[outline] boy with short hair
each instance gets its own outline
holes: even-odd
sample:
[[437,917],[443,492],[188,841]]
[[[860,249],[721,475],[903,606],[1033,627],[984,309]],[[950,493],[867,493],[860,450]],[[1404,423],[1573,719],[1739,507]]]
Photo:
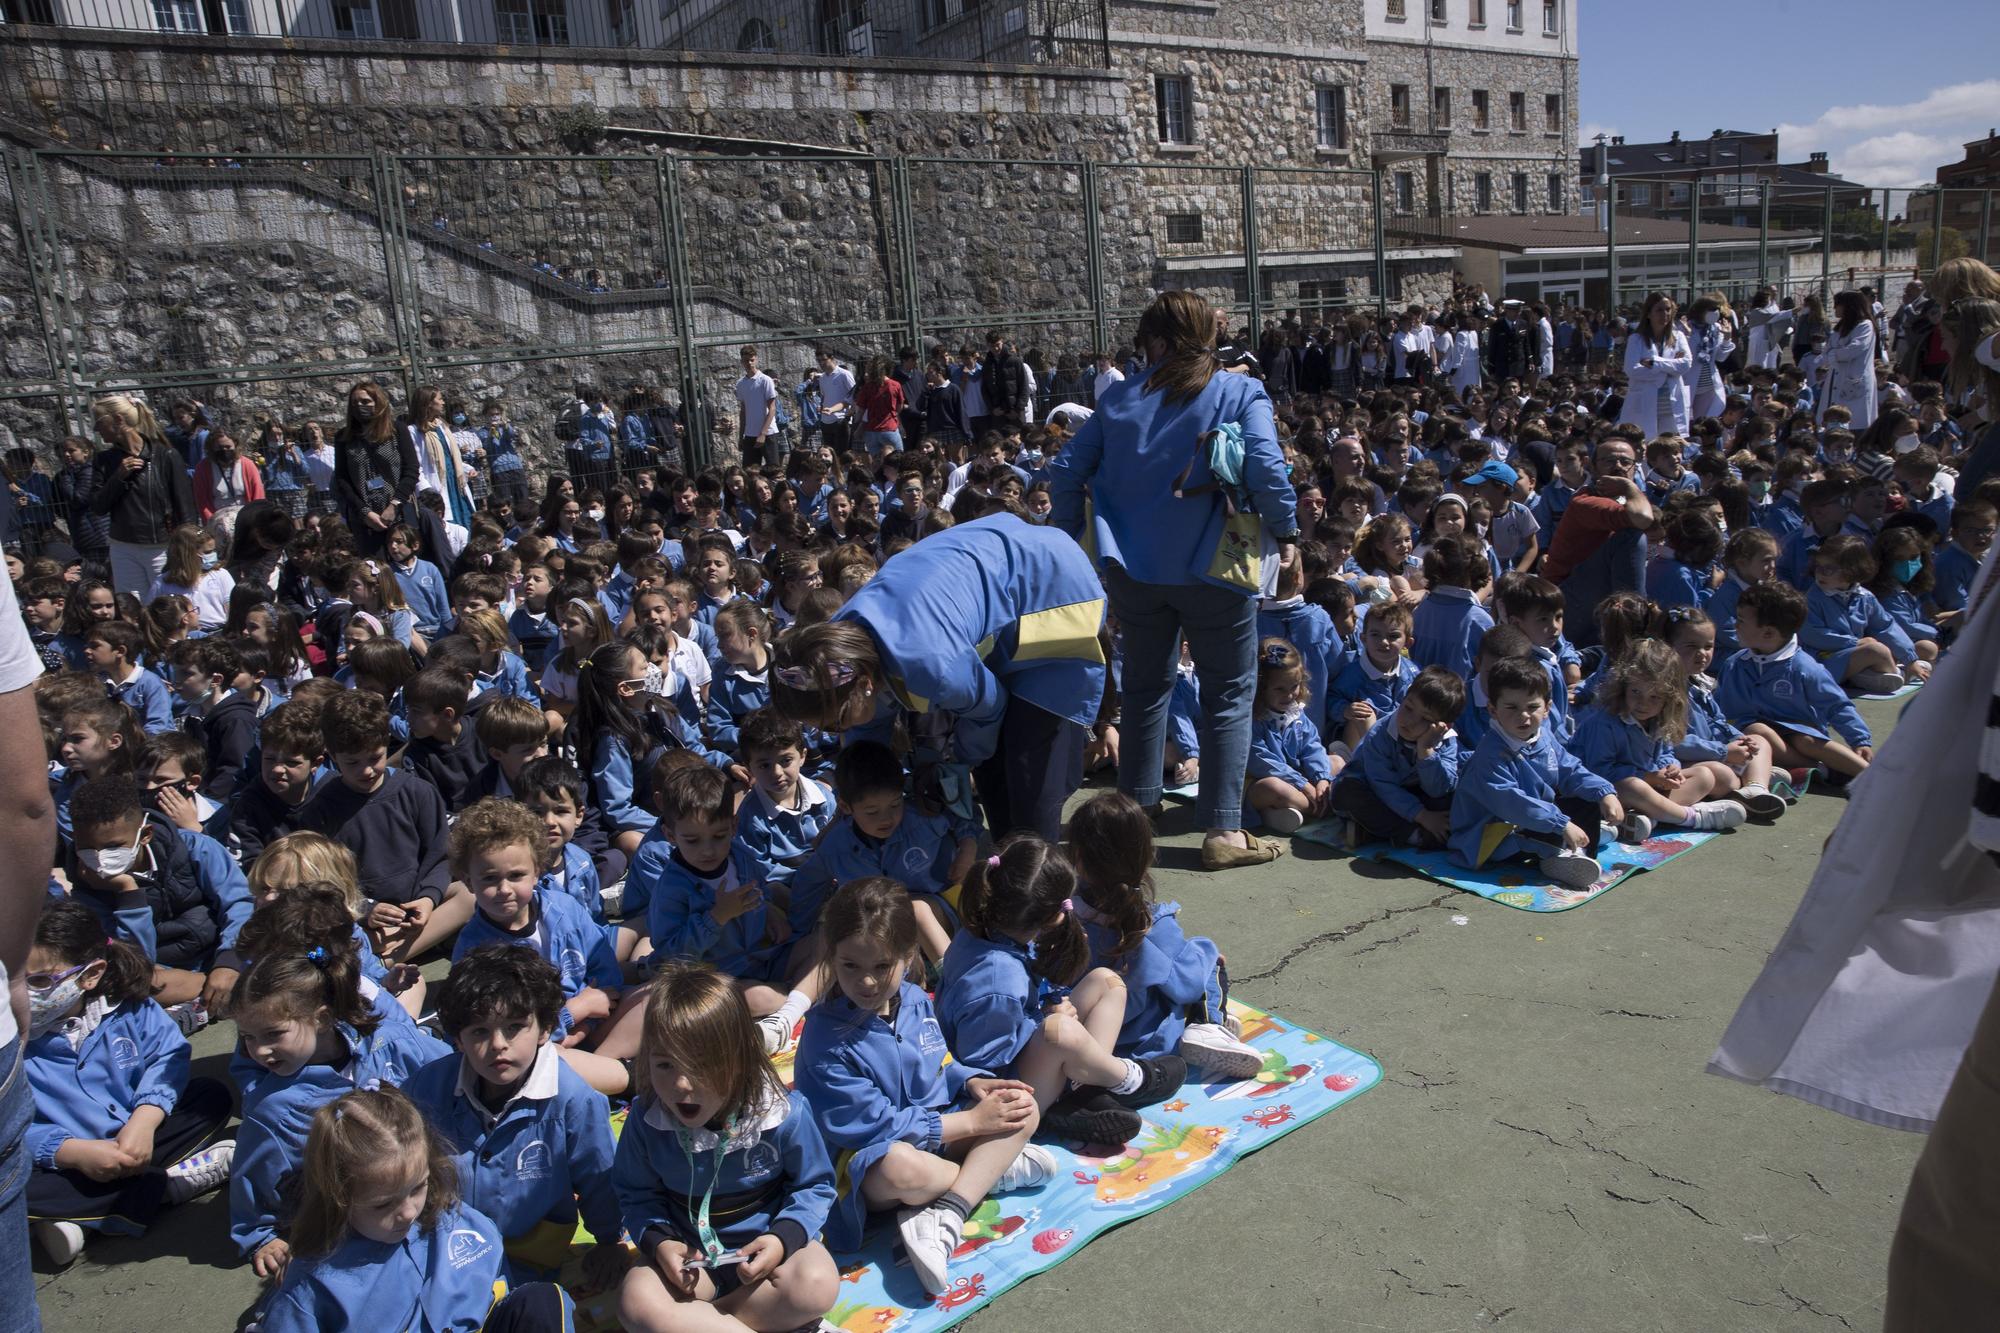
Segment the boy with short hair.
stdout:
[[438,789],[406,769],[391,770],[388,763],[391,728],[387,704],[378,694],[355,690],[329,699],[321,715],[322,739],[337,776],[316,791],[300,815],[300,827],[331,836],[354,852],[366,912],[363,924],[384,961],[403,962],[452,936],[472,913],[471,896],[451,883],[446,863],[448,815]]
[[1725,659],[1740,647],[1736,637],[1736,608],[1743,591],[1754,584],[1775,577],[1780,551],[1779,539],[1761,527],[1733,531],[1721,555],[1726,577],[1704,599],[1703,608],[1715,626],[1717,655]]
[[1850,501],[1848,481],[1835,477],[1827,477],[1808,482],[1799,498],[1805,520],[1804,525],[1785,542],[1776,573],[1781,579],[1802,591],[1812,583],[1812,554],[1825,539],[1837,534],[1847,521]]
[[[577,767],[560,756],[545,755],[530,760],[520,768],[513,784],[515,798],[541,821],[548,855],[547,884],[581,904],[600,925],[606,922],[600,878],[591,852],[576,839],[587,812],[584,801],[585,783]],[[621,959],[630,954],[630,948],[619,949]]]
[[554,585],[552,573],[546,564],[536,561],[524,565],[519,599],[508,620],[509,632],[520,648],[520,654],[530,670],[538,676],[559,647],[561,632],[556,617],[550,613],[549,601]]
[[[1295,559],[1279,568],[1274,597],[1262,600],[1257,613],[1258,638],[1273,637],[1286,639],[1298,652],[1305,669],[1308,690],[1307,715],[1320,735],[1329,735],[1326,714],[1329,680],[1346,665],[1346,655],[1332,618],[1318,605],[1308,602],[1304,596],[1305,577],[1302,560]],[[1326,749],[1344,759],[1348,749],[1336,738]]]
[[509,1279],[518,1282],[547,1279],[566,1262],[580,1217],[598,1240],[582,1259],[586,1275],[597,1288],[613,1285],[624,1270],[619,1206],[610,1176],[614,1151],[608,1101],[562,1059],[563,1049],[551,1039],[563,1010],[563,990],[558,969],[532,951],[494,944],[472,951],[457,960],[437,999],[438,1024],[457,1051],[415,1071],[404,1089],[439,1133],[454,1161],[463,1200],[494,1220],[505,1240]]
[[303,827],[301,820],[324,750],[320,719],[321,705],[297,698],[270,711],[259,725],[258,777],[244,787],[230,807],[230,833],[236,853],[244,867],[251,866],[267,845]]
[[23,617],[28,627],[32,645],[45,670],[51,672],[84,669],[83,643],[63,634],[62,630],[69,592],[67,583],[57,574],[28,579],[21,587],[19,600]]
[[205,769],[207,751],[201,742],[184,732],[172,731],[149,737],[140,749],[135,774],[143,783],[152,806],[177,829],[206,834],[222,842],[227,839],[229,819],[226,809],[200,792]]
[[[1504,660],[1538,660],[1533,645],[1517,625],[1500,625],[1486,632],[1480,643],[1474,675],[1466,681],[1466,700],[1454,723],[1461,751],[1468,756],[1491,728],[1490,676],[1493,667]],[[1558,677],[1551,673],[1551,723],[1559,740],[1567,738],[1567,699]],[[1559,694],[1565,696],[1564,723],[1557,726],[1554,701]]]
[[1525,857],[1536,859],[1544,877],[1576,890],[1591,886],[1603,872],[1593,853],[1604,837],[1603,823],[1615,828],[1624,818],[1624,809],[1611,785],[1591,772],[1562,746],[1549,726],[1550,677],[1539,661],[1508,658],[1495,664],[1488,675],[1493,727],[1463,762],[1451,809],[1449,845],[1454,861],[1475,869],[1496,861]]
[[241,785],[248,757],[253,752],[264,695],[260,675],[250,670],[237,646],[227,638],[212,637],[176,642],[168,656],[175,673],[175,687],[186,706],[182,727],[203,740],[208,752],[206,794],[219,802],[227,802]]
[[525,763],[549,753],[549,726],[546,712],[529,699],[505,696],[495,699],[479,712],[473,730],[487,761],[475,777],[472,792],[473,799],[486,796],[518,796],[518,777]]
[[1478,593],[1489,584],[1490,568],[1474,539],[1446,536],[1434,541],[1423,557],[1428,593],[1414,611],[1410,657],[1418,667],[1443,666],[1462,678],[1471,672],[1479,640],[1494,623],[1490,614],[1478,602]]
[[643,532],[628,529],[617,536],[617,566],[597,595],[611,626],[619,628],[631,609],[632,600],[637,588],[636,567],[641,561],[658,558],[658,544]]
[[542,820],[517,801],[488,797],[469,807],[453,824],[449,836],[451,870],[471,895],[475,909],[454,942],[453,963],[483,944],[502,944],[528,949],[557,967],[566,1000],[551,1030],[565,1057],[592,1086],[608,1094],[624,1094],[629,1081],[624,1068],[608,1056],[585,1051],[595,1024],[611,1017],[625,983],[608,935],[574,899],[553,887],[545,872],[550,857]]
[[1572,729],[1569,691],[1582,680],[1581,656],[1563,635],[1565,606],[1559,586],[1538,575],[1526,574],[1503,578],[1495,595],[1498,625],[1513,625],[1523,633],[1537,658],[1551,669],[1552,689],[1551,708],[1559,726],[1558,734],[1566,738]]
[[1801,648],[1796,636],[1807,620],[1807,600],[1797,589],[1776,581],[1764,581],[1745,589],[1737,604],[1736,638],[1743,646],[1724,663],[1718,677],[1714,698],[1731,724],[1744,731],[1758,721],[1770,727],[1782,742],[1774,748],[1773,765],[1788,768],[1820,764],[1841,780],[1864,773],[1872,760],[1872,734],[1851,700],[1823,665]]
[[179,730],[173,715],[172,694],[160,676],[137,663],[145,645],[138,627],[124,621],[116,620],[91,624],[82,635],[86,663],[105,678],[115,696],[134,711],[149,736]]
[[772,882],[788,886],[797,870],[807,861],[835,814],[835,802],[825,788],[802,772],[807,752],[802,726],[769,707],[750,713],[739,730],[740,757],[751,773],[753,785],[738,810],[737,836],[770,866]]
[[447,668],[432,666],[418,673],[403,687],[403,697],[411,738],[404,752],[404,765],[437,788],[448,812],[457,813],[477,799],[476,784],[487,761],[474,730],[463,720],[470,696],[470,679]]
[[677,575],[666,581],[664,588],[668,601],[671,627],[681,646],[676,650],[675,663],[706,705],[710,677],[708,663],[719,651],[712,623],[699,617],[700,599],[695,583],[689,578]]
[[[1941,613],[1949,613],[1948,619],[1955,621],[1965,610],[1974,576],[2000,529],[2000,508],[1988,501],[1968,498],[1955,504],[1951,512],[1950,540],[1936,550],[1933,569],[1935,580],[1931,600]],[[1941,627],[1948,622],[1943,615],[1937,618]]]
[[1359,631],[1360,651],[1355,652],[1329,686],[1327,703],[1329,728],[1339,728],[1339,737],[1350,749],[1359,744],[1374,723],[1398,706],[1419,669],[1406,655],[1414,622],[1409,608],[1396,601],[1372,606]]
[[1355,843],[1378,840],[1430,849],[1442,848],[1450,833],[1450,808],[1462,758],[1452,724],[1465,707],[1465,684],[1455,674],[1441,667],[1427,667],[1416,676],[1397,709],[1374,724],[1333,787],[1331,809],[1351,820]]

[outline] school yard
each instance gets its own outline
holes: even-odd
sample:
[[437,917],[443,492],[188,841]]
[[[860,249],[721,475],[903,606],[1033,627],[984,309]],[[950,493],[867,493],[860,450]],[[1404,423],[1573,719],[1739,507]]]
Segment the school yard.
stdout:
[[[1814,793],[1774,827],[1740,830],[1563,915],[1527,914],[1306,845],[1269,868],[1203,876],[1190,810],[1171,810],[1163,830],[1161,896],[1183,902],[1189,927],[1221,941],[1240,997],[1373,1055],[1386,1070],[1380,1086],[1263,1150],[1180,1202],[1098,1239],[1071,1260],[1007,1293],[965,1326],[986,1333],[1025,1328],[1127,1330],[1286,1328],[1441,1333],[1448,1330],[1811,1330],[1879,1327],[1889,1242],[1920,1140],[1704,1074],[1703,1062],[1791,914],[1844,801]],[[93,1243],[83,1260],[59,1276],[38,1259],[43,1320],[54,1333],[209,1333],[234,1326],[256,1287],[226,1242],[226,1197],[219,1193],[166,1217],[148,1238]],[[233,1030],[226,1023],[196,1036],[196,1072],[222,1077]],[[1898,705],[1866,704],[1862,711],[1882,735]]]

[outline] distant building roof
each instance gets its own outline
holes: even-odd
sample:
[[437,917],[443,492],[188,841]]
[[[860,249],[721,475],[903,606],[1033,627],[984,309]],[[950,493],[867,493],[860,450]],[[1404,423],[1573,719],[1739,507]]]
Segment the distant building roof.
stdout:
[[[1426,220],[1422,235],[1467,246],[1520,253],[1536,250],[1598,250],[1606,245],[1606,234],[1597,217],[1583,215],[1484,215],[1446,220]],[[1619,246],[1686,246],[1689,228],[1684,220],[1620,216],[1616,225]],[[1702,245],[1756,243],[1759,229],[1704,222],[1697,237]],[[1773,230],[1769,239],[1776,244],[1811,241],[1817,233]],[[1385,225],[1389,232],[1403,231],[1391,220]]]

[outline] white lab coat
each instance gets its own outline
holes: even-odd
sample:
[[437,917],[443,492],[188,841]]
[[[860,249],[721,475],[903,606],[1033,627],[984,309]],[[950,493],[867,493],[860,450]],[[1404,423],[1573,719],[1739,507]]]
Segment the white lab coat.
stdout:
[[1452,387],[1462,400],[1466,393],[1479,387],[1482,381],[1482,372],[1479,334],[1475,331],[1462,329],[1454,332],[1449,343],[1443,347],[1439,369],[1449,375]]
[[[1723,1035],[1707,1069],[1879,1125],[1920,1132],[1930,1129],[2000,971],[2000,867],[1968,839],[1986,729],[1965,721],[1987,717],[2000,658],[2000,595],[1977,600],[1959,637],[1856,784],[1794,917]],[[2000,549],[1990,550],[1972,586],[1982,588]]]
[[[1656,352],[1645,335],[1635,330],[1627,339],[1624,370],[1629,383],[1619,423],[1639,426],[1649,441],[1663,433],[1686,434],[1689,422],[1689,394],[1684,375],[1693,363],[1686,335],[1673,328],[1666,345]],[[1671,388],[1670,418],[1661,420],[1657,411],[1660,390],[1664,386]],[[1654,363],[1649,367],[1639,364],[1650,356]]]
[[1546,377],[1554,375],[1554,332],[1550,321],[1544,318],[1538,320],[1535,326],[1537,342],[1537,366],[1539,375]]
[[1858,434],[1873,423],[1877,409],[1877,385],[1875,371],[1876,332],[1873,322],[1863,318],[1845,337],[1833,328],[1828,332],[1826,349],[1815,371],[1818,383],[1817,418],[1823,421],[1826,406],[1836,403],[1846,406],[1852,414],[1850,429]]
[[1692,360],[1683,377],[1688,390],[1690,419],[1721,416],[1726,400],[1726,385],[1719,367],[1711,372],[1709,390],[1703,392],[1699,387],[1704,362],[1717,367],[1733,353],[1735,344],[1721,325],[1704,325],[1692,329],[1688,336]]
[[1778,341],[1772,337],[1772,321],[1778,319],[1783,313],[1778,305],[1774,302],[1754,309],[1748,314],[1749,332],[1749,367],[1775,370],[1779,365],[1780,349]]

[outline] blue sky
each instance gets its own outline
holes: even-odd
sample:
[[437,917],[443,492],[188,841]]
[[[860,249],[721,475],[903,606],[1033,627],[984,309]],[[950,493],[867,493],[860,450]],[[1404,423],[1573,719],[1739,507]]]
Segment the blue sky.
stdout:
[[1811,151],[1827,151],[1834,171],[1858,183],[1891,188],[1929,183],[1936,166],[1961,159],[1963,144],[2000,124],[2000,0],[1608,0],[1580,0],[1581,141],[1587,144],[1598,131],[1623,134],[1632,141],[1665,140],[1675,129],[1692,138],[1719,128],[1765,131],[1778,127],[1783,161],[1801,161]]

